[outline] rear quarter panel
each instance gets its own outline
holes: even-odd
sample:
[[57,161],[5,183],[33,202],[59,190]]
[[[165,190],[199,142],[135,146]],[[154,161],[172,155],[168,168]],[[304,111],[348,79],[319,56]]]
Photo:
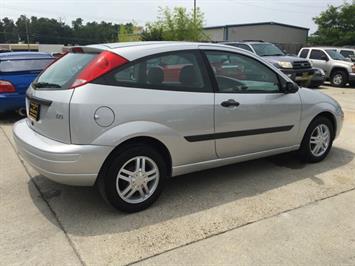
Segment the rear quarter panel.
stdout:
[[[103,145],[115,147],[126,140],[140,136],[152,137],[163,143],[168,149],[171,155],[174,166],[203,161],[216,158],[214,140],[190,143],[183,137],[192,135],[209,134],[214,132],[213,116],[214,112],[214,93],[198,93],[119,87],[94,84],[87,84],[74,90],[70,106],[71,139],[73,144],[86,144]],[[108,106],[114,113],[114,121],[109,127],[101,127],[94,121],[95,111],[102,106]]]

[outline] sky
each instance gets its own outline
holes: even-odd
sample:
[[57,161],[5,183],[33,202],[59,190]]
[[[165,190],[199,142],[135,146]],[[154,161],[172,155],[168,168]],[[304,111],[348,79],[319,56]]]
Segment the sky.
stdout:
[[[83,18],[84,22],[93,21],[102,21],[118,23],[125,23],[134,21],[139,25],[144,25],[148,22],[154,21],[158,15],[159,7],[169,7],[182,6],[192,10],[193,6],[193,0],[122,0],[24,0],[0,0],[0,18],[7,17],[15,19],[22,14],[28,16],[47,17],[60,19],[68,24],[77,17]],[[270,21],[289,24],[310,28],[310,33],[314,32],[317,28],[312,19],[316,16],[329,5],[333,5],[337,6],[342,4],[344,0],[196,0],[197,6],[204,12],[205,26],[216,26],[230,24],[265,22]]]

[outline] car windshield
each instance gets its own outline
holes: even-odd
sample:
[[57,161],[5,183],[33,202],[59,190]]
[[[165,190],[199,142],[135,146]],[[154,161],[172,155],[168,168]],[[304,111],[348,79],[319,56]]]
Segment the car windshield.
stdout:
[[335,50],[331,49],[327,49],[325,50],[330,57],[334,60],[346,60],[346,58],[338,52]]
[[285,55],[276,45],[269,43],[259,43],[257,44],[251,44],[251,45],[254,49],[257,55],[258,54],[260,56],[281,56]]

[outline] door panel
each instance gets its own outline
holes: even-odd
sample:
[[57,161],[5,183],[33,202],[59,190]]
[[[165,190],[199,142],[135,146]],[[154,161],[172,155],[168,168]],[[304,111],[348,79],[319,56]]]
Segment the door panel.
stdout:
[[[298,93],[292,94],[227,94],[222,93],[216,94],[215,101],[215,113],[216,141],[217,153],[219,157],[226,157],[235,156],[295,145],[300,115],[300,99]],[[240,104],[238,107],[224,107],[220,104],[228,99],[233,99]],[[224,133],[221,138],[217,137],[220,133]]]
[[222,158],[242,155],[295,145],[299,124],[301,108],[299,93],[289,94],[280,93],[280,76],[262,62],[257,59],[246,55],[221,51],[206,51],[205,53],[210,65],[210,71],[216,82],[215,107],[215,131],[214,138],[216,141],[216,151],[218,156]]
[[322,50],[316,49],[312,49],[309,56],[309,59],[313,66],[314,67],[323,69],[327,76],[329,76],[331,67],[329,61],[324,60],[322,57],[329,58]]

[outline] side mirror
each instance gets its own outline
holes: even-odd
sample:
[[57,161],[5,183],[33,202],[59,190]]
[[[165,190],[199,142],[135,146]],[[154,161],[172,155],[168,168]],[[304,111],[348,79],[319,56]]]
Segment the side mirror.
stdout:
[[320,59],[324,61],[329,61],[328,57],[326,55],[322,55]]
[[286,82],[286,83],[283,89],[283,93],[287,94],[291,93],[295,93],[297,92],[299,88],[298,85],[292,82],[288,82],[290,81]]

